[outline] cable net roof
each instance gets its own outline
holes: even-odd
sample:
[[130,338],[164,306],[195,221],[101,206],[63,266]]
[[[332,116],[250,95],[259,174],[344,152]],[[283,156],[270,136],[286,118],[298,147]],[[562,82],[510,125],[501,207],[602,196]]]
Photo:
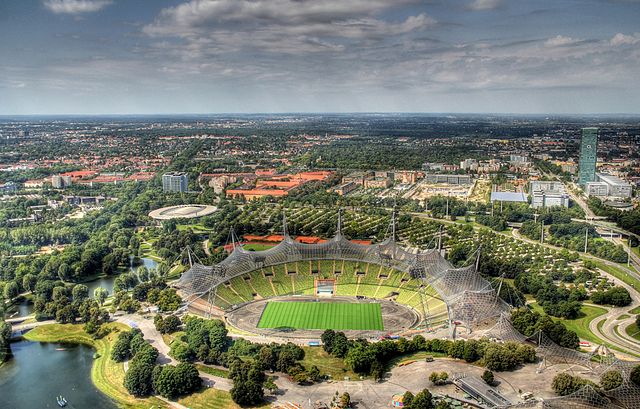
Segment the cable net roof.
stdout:
[[450,318],[470,324],[489,317],[496,317],[508,307],[497,295],[489,282],[480,276],[474,264],[461,268],[455,268],[435,249],[421,251],[402,247],[391,237],[380,243],[367,245],[353,242],[344,237],[338,228],[338,234],[325,242],[313,244],[300,243],[292,239],[285,231],[284,240],[272,248],[261,251],[248,251],[240,246],[235,246],[231,254],[218,264],[211,266],[196,263],[179,279],[176,285],[181,291],[185,299],[189,302],[201,297],[219,285],[235,277],[266,267],[302,261],[323,260],[340,260],[371,263],[399,270],[431,286],[437,291],[449,308]]

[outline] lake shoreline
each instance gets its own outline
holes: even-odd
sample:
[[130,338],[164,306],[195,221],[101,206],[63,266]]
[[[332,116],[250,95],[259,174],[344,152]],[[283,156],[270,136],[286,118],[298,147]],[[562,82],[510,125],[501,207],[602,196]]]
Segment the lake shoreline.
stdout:
[[137,399],[128,393],[123,385],[124,375],[124,364],[114,362],[110,359],[111,349],[117,338],[119,332],[131,330],[125,324],[114,322],[104,324],[113,330],[102,339],[95,340],[83,330],[82,324],[49,324],[38,327],[28,332],[23,336],[26,341],[49,343],[66,343],[83,345],[92,347],[97,355],[91,367],[91,380],[94,386],[103,394],[112,400],[118,407],[134,409],[148,408],[152,406],[164,407],[164,403],[155,398]]

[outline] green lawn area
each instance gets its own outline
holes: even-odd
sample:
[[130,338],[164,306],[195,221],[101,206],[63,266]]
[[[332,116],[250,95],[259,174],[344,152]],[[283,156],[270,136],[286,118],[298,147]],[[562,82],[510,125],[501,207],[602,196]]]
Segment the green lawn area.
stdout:
[[189,229],[190,229],[195,233],[207,233],[213,231],[213,229],[211,228],[206,227],[201,224],[196,223],[192,224],[178,224],[175,228],[179,231],[185,231]]
[[394,358],[390,360],[387,366],[389,370],[390,369],[396,366],[401,364],[406,363],[413,361],[423,361],[428,356],[436,358],[448,357],[449,356],[445,353],[419,351],[413,353],[402,355]]
[[640,341],[640,328],[634,323],[633,323],[626,328],[626,333],[630,336],[639,341]]
[[629,311],[630,314],[635,315],[640,314],[640,306],[638,307],[637,307]]
[[256,243],[248,243],[243,245],[243,249],[247,250],[248,251],[261,251],[269,249],[275,246],[270,244]]
[[604,343],[590,331],[589,326],[590,322],[607,312],[607,310],[599,307],[583,305],[581,309],[581,317],[571,320],[562,320],[563,324],[569,329],[576,332],[579,337],[593,343]]
[[[241,407],[232,401],[230,393],[212,388],[207,388],[179,400],[177,402],[189,408],[208,409],[241,409]],[[265,404],[253,407],[257,409],[267,409],[271,407],[271,405],[266,403]]]
[[65,342],[82,344],[92,346],[99,355],[92,366],[91,377],[93,382],[99,390],[117,402],[120,407],[130,409],[142,409],[152,407],[164,408],[167,404],[155,398],[137,399],[129,395],[123,384],[125,373],[123,363],[116,363],[110,359],[111,349],[120,331],[128,331],[129,327],[120,323],[111,323],[106,324],[114,330],[109,335],[99,340],[95,340],[83,330],[83,326],[78,324],[51,324],[38,327],[26,333],[24,337],[30,341],[49,342]]
[[345,377],[349,377],[351,379],[358,379],[358,375],[346,368],[343,359],[334,357],[330,355],[321,347],[303,347],[305,353],[305,357],[301,362],[304,367],[308,369],[315,365],[319,368],[322,375],[329,375],[332,379],[341,380]]
[[342,303],[320,302],[268,302],[263,312],[257,328],[281,328],[314,329],[355,330],[384,330],[380,304],[376,303]]
[[221,377],[224,378],[228,378],[229,376],[229,370],[211,367],[206,365],[200,364],[196,364],[197,369],[202,372],[215,376]]

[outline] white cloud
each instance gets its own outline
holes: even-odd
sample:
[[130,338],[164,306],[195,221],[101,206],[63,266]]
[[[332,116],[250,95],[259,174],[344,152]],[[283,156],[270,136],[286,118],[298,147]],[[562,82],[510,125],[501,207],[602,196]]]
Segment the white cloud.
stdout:
[[626,35],[621,33],[617,33],[610,41],[610,44],[614,46],[627,45],[631,45],[635,44],[640,43],[640,33],[636,33],[632,35]]
[[545,42],[545,46],[550,47],[557,47],[564,46],[576,43],[578,41],[577,40],[570,37],[559,35],[556,36],[551,38],[550,38]]
[[491,10],[496,8],[500,6],[502,2],[502,0],[474,0],[468,7],[472,10],[480,11],[485,10]]
[[341,0],[191,0],[177,6],[163,9],[154,22],[143,27],[143,32],[152,38],[180,39],[183,57],[190,59],[212,54],[246,52],[302,54],[316,52],[340,52],[348,48],[355,49],[357,44],[382,42],[423,30],[433,25],[437,22],[425,13],[411,15],[400,21],[389,21],[378,16],[385,11],[403,4],[419,2],[416,0],[353,0],[348,2]]
[[44,3],[45,7],[54,13],[59,14],[79,14],[96,12],[111,4],[112,0],[45,0]]

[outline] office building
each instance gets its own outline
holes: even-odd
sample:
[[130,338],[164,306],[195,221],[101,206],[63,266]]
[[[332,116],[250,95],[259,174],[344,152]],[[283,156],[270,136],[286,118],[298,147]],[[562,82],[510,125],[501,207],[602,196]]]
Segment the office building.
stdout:
[[565,207],[569,207],[569,196],[566,191],[564,186],[561,182],[555,181],[530,181],[531,205],[534,208],[540,208],[560,206]]
[[162,180],[163,182],[163,192],[186,192],[188,189],[188,174],[185,172],[175,172],[163,174]]
[[439,184],[439,183],[455,185],[464,185],[471,184],[472,180],[470,175],[462,174],[427,174],[425,177],[425,181],[430,184]]
[[599,173],[596,176],[595,181],[586,183],[585,190],[588,196],[593,196],[603,198],[616,198],[623,199],[632,197],[632,185],[615,176]]
[[587,183],[596,181],[596,167],[597,155],[598,133],[598,128],[591,127],[582,129],[582,135],[580,151],[578,183],[585,188]]

